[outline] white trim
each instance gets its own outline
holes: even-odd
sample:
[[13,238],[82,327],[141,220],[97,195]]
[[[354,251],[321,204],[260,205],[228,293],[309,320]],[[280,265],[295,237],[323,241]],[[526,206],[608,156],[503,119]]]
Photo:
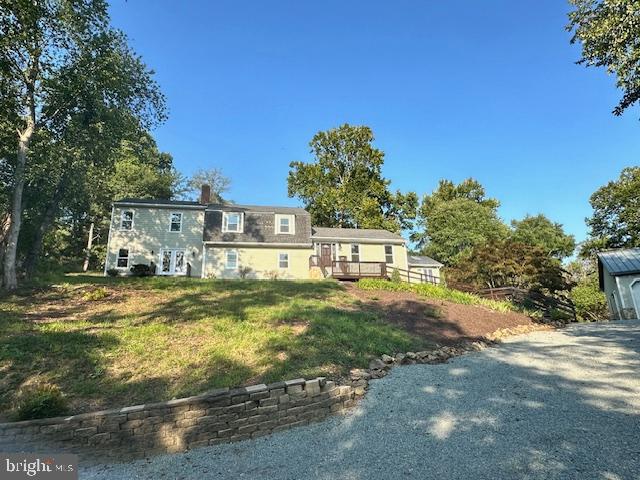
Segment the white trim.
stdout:
[[206,253],[207,249],[206,246],[203,241],[202,265],[201,263],[201,278],[205,279],[205,275],[206,271],[205,272],[206,266]]
[[[127,247],[128,248],[119,248],[117,252],[116,257],[115,268],[118,269],[123,269],[128,272],[130,265],[132,254],[131,249]],[[120,257],[120,250],[127,250],[127,254],[126,258],[127,260],[127,264],[124,268],[118,265],[119,261],[119,259],[124,258],[126,257]]]
[[[239,268],[239,257],[238,250],[236,249],[226,249],[224,253],[225,257],[224,258],[224,270],[237,271]],[[235,267],[229,267],[228,264],[228,254],[232,252],[234,252],[236,256],[236,263]]]
[[622,308],[623,311],[627,309],[626,303],[624,298],[625,296],[621,294],[622,290],[619,283],[620,277],[616,275],[615,279],[616,287],[619,294],[620,299]]
[[289,247],[296,248],[296,247],[303,248],[301,247],[312,249],[314,244],[306,243],[289,243],[281,242],[277,243],[257,242],[247,242],[225,241],[205,241],[204,244],[209,245],[249,246],[276,247]]
[[[183,224],[184,216],[183,212],[175,211],[171,211],[169,214],[169,230],[168,228],[169,233],[182,233],[182,228]],[[177,231],[171,229],[173,221],[172,220],[172,216],[174,215],[180,215],[180,229]]]
[[[277,251],[277,267],[280,269],[284,269],[288,270],[290,267],[290,257],[288,252],[283,252],[279,251],[278,253]],[[287,266],[283,268],[280,264],[280,256],[282,255],[286,255],[286,260]]]
[[[156,275],[167,276],[186,276],[187,272],[188,259],[187,250],[186,248],[161,248],[159,252],[159,270]],[[177,252],[183,252],[184,272],[176,273],[175,269],[176,257]],[[169,267],[169,272],[163,272],[163,252],[171,252],[171,255]]]
[[353,251],[353,247],[356,246],[358,251],[357,256],[358,256],[358,260],[356,261],[360,262],[363,261],[361,254],[360,244],[356,243],[351,243],[349,248],[350,258],[351,261],[354,262],[353,258],[354,254]]
[[[288,235],[295,235],[295,214],[275,214],[275,228],[274,230],[275,234]],[[280,231],[281,225],[281,220],[286,218],[289,222],[289,232],[284,232]]]
[[337,241],[341,243],[357,242],[360,243],[366,243],[387,244],[402,245],[406,244],[404,239],[386,239],[364,238],[335,237],[324,237],[313,235],[312,238],[313,241],[318,241],[322,243],[328,243],[331,241]]
[[640,284],[640,278],[636,278],[633,282],[630,283],[629,289],[631,298],[635,308],[636,318],[636,319],[640,319],[640,302],[640,297],[637,302],[636,300],[636,296],[635,298],[633,289],[635,284]]
[[[134,231],[135,211],[134,209],[122,209],[120,213],[119,231]],[[127,229],[123,228],[123,217],[125,213],[130,212],[131,212],[131,228]]]
[[113,220],[115,207],[112,204],[111,218],[110,222],[110,226],[108,234],[108,239],[105,258],[104,273],[102,274],[106,277],[107,276],[108,264],[110,252],[110,244],[112,236]]
[[[221,230],[222,233],[235,233],[239,234],[244,233],[244,213],[237,211],[223,211]],[[238,220],[238,230],[228,230],[228,222],[229,221],[225,222],[227,215],[238,215],[239,219]]]

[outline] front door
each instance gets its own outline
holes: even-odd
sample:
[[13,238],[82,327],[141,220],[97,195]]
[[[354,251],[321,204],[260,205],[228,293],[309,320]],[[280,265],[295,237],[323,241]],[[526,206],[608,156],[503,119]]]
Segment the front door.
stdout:
[[327,244],[323,243],[322,245],[321,243],[321,258],[320,258],[322,267],[323,266],[329,266],[331,265],[332,255],[332,249],[331,244]]
[[165,275],[185,275],[186,273],[185,251],[181,249],[162,249],[160,255],[161,265],[160,274]]

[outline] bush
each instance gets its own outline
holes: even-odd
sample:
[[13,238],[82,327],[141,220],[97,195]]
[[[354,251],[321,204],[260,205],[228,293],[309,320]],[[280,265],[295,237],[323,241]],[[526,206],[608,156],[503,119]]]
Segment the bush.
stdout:
[[578,320],[583,321],[595,321],[608,319],[609,315],[606,298],[603,292],[599,290],[598,279],[596,275],[592,275],[581,280],[570,292],[570,297],[574,304]]
[[247,266],[243,266],[238,269],[238,273],[240,278],[245,280],[252,271],[252,269],[251,268]]
[[398,269],[394,269],[392,272],[391,277],[391,281],[395,283],[400,283],[401,281],[400,273]]
[[106,270],[107,275],[111,277],[115,277],[119,276],[120,272],[118,269],[113,268]]
[[130,269],[131,275],[137,277],[144,277],[151,276],[155,273],[151,266],[146,264],[134,264]]
[[18,420],[27,420],[43,418],[54,417],[66,414],[68,410],[68,406],[66,398],[57,386],[45,382],[41,382],[24,388],[18,392],[14,408]]
[[82,299],[85,301],[96,301],[101,300],[109,296],[109,293],[107,289],[103,287],[99,287],[89,291],[83,294]]
[[279,272],[276,270],[272,270],[270,271],[266,271],[265,274],[266,278],[270,280],[278,280],[280,276]]

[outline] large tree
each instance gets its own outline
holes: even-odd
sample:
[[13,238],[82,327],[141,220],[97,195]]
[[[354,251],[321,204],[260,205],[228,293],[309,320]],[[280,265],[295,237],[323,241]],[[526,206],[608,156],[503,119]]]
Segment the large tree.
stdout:
[[568,0],[575,8],[569,15],[570,23],[566,28],[573,33],[571,43],[579,43],[582,47],[582,59],[578,62],[587,66],[603,67],[611,74],[616,76],[618,88],[623,92],[622,98],[612,113],[620,116],[626,109],[640,100],[640,0]]
[[[8,234],[6,238],[3,279],[5,288],[13,289],[17,287],[16,258],[22,222],[24,188],[29,169],[36,158],[48,158],[51,162],[51,155],[64,151],[65,155],[60,161],[72,164],[79,155],[100,151],[105,142],[114,145],[114,139],[125,131],[140,126],[150,126],[164,117],[164,100],[147,67],[129,48],[124,34],[110,27],[106,0],[15,0],[0,3],[0,68],[3,98],[0,107],[0,126],[13,123],[15,135],[15,156],[9,161],[13,164]],[[70,131],[83,132],[80,145],[69,135]]]
[[478,181],[469,178],[457,185],[448,180],[441,180],[437,188],[430,194],[424,196],[419,211],[417,226],[411,237],[423,252],[434,257],[447,265],[453,265],[474,247],[492,241],[503,239],[508,236],[508,229],[496,213],[499,203],[496,199],[487,197],[485,190]]
[[311,152],[315,160],[309,163],[298,161],[291,162],[288,180],[288,192],[290,197],[297,197],[301,199],[316,225],[330,227],[383,228],[396,232],[409,227],[416,214],[418,198],[414,192],[405,193],[389,191],[389,181],[382,176],[381,168],[384,162],[384,153],[373,146],[374,137],[370,127],[345,124],[340,127],[317,133],[310,142]]
[[512,237],[516,242],[539,247],[546,255],[560,259],[567,257],[572,255],[576,247],[575,238],[571,235],[565,233],[561,224],[553,222],[541,213],[534,216],[528,215],[521,220],[512,220],[512,226],[513,230]]
[[185,188],[185,194],[188,198],[197,199],[201,192],[201,187],[206,184],[210,186],[210,198],[212,202],[224,202],[223,195],[228,190],[231,184],[231,180],[218,168],[197,169],[186,181]]
[[593,211],[593,215],[586,220],[589,228],[589,239],[582,247],[582,255],[589,256],[595,251],[608,248],[640,247],[640,167],[630,167],[624,169],[618,179],[605,185],[592,194],[590,201]]

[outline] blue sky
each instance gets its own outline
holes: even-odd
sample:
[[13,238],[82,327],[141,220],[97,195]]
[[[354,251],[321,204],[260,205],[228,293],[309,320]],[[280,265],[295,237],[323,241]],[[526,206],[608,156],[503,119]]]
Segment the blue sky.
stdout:
[[620,97],[612,77],[601,70],[574,65],[580,53],[565,30],[569,5],[561,0],[539,0],[530,2],[459,0],[443,2],[395,1],[234,1],[110,0],[113,24],[128,33],[133,47],[153,69],[169,104],[169,120],[154,132],[161,149],[173,154],[177,168],[187,174],[197,168],[220,167],[233,181],[228,197],[242,203],[296,205],[298,200],[287,198],[286,179],[291,160],[310,160],[308,142],[315,133],[345,123],[369,125],[376,136],[376,145],[386,153],[384,174],[396,189],[431,192],[441,177],[459,181],[470,176],[478,178],[490,194],[503,202],[499,212],[506,221],[542,211],[582,241],[587,233],[583,218],[591,213],[588,198],[596,188],[617,177],[622,167],[640,164],[640,111],[636,108],[617,118],[610,113]]

